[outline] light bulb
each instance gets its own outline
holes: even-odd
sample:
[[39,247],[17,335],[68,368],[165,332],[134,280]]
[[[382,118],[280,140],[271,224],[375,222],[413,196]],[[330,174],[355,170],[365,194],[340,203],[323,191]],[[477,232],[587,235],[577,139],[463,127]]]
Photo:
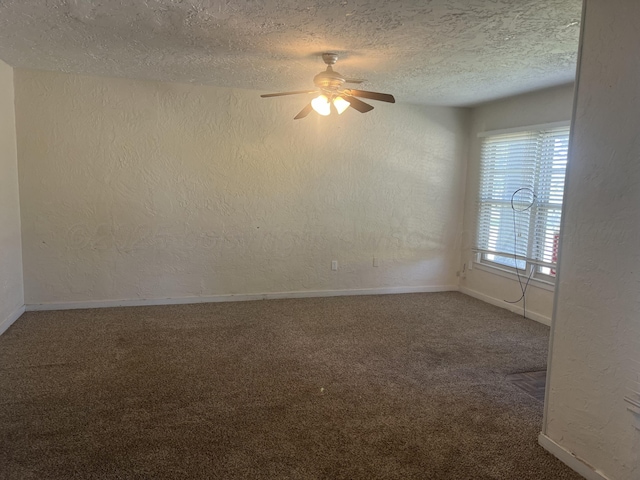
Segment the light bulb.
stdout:
[[338,114],[342,114],[350,105],[350,102],[349,102],[340,96],[337,96],[333,101],[333,103],[338,113]]
[[326,116],[330,114],[330,104],[327,97],[325,95],[321,95],[311,101],[312,108],[321,115]]

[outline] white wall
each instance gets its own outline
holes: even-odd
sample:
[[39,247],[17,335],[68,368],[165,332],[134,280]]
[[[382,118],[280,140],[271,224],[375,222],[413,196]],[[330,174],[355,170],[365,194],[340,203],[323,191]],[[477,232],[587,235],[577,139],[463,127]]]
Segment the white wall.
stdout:
[[16,130],[15,125],[13,71],[11,67],[0,61],[0,333],[4,332],[17,317],[22,313],[24,304],[20,217],[16,142]]
[[[26,304],[279,292],[404,287],[456,287],[460,253],[468,121],[468,110],[375,103],[375,110],[365,115],[350,110],[340,117],[321,118],[314,113],[304,120],[292,120],[309,99],[303,96],[262,99],[254,92],[199,86],[80,76],[16,69],[16,99],[22,211]],[[339,271],[330,271],[333,260],[339,261]],[[371,266],[375,255],[381,266]]]
[[[480,132],[563,121],[569,121],[571,117],[573,98],[573,84],[518,96],[482,105],[472,110],[469,148],[469,159],[466,189],[462,262],[469,262],[475,257],[472,251],[476,225],[476,202],[480,180],[479,175],[481,152],[481,139],[477,137]],[[516,278],[507,278],[476,268],[466,272],[460,283],[461,289],[465,292],[496,303],[506,308],[521,312],[522,303],[515,306],[503,301],[517,299],[522,294]],[[527,291],[527,315],[546,323],[550,323],[553,301],[553,290],[540,288],[531,283]]]
[[637,0],[587,0],[583,28],[583,51],[579,69],[576,111],[568,171],[559,266],[559,282],[552,331],[552,343],[546,417],[541,442],[549,439],[586,462],[611,480],[637,480],[640,476],[640,431],[634,428],[634,418],[623,400],[630,375],[630,358],[638,356],[640,324],[640,60],[638,56],[640,4]]

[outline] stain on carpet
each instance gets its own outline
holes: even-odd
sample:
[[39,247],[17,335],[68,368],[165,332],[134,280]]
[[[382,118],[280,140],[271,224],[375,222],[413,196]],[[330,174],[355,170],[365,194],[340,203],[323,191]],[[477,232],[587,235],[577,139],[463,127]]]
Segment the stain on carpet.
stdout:
[[531,396],[541,402],[544,402],[546,385],[546,370],[518,373],[507,375],[505,379]]

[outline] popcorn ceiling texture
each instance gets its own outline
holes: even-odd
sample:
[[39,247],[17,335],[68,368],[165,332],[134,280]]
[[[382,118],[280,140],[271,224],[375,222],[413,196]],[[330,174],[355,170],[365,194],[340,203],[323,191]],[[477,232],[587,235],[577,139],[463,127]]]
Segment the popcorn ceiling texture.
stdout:
[[[304,105],[305,99],[288,97],[275,101],[257,98],[256,92],[201,86],[82,76],[19,69],[15,71],[26,303],[177,297],[224,294],[372,288],[378,287],[455,285],[460,253],[468,114],[466,109],[382,104],[365,116],[350,109],[341,116],[321,117],[314,113],[301,122],[291,119]],[[333,260],[339,261],[339,271],[330,271]],[[374,255],[380,260],[380,267],[372,267]]]
[[18,171],[16,145],[16,133],[14,111],[14,98],[13,75],[12,69],[0,61],[0,333],[4,330],[11,316],[24,304],[23,289],[20,214],[18,187]]
[[467,105],[573,81],[574,75],[582,0],[418,0],[395,2],[380,0],[331,0],[320,2],[285,0],[255,0],[251,1],[205,0],[91,0],[8,0],[0,3],[0,57],[13,66],[92,75],[147,79],[269,91],[298,90],[312,86],[312,77],[325,67],[318,54],[326,50],[342,53],[337,70],[349,76],[369,79],[364,89],[394,93],[399,101],[443,105]]

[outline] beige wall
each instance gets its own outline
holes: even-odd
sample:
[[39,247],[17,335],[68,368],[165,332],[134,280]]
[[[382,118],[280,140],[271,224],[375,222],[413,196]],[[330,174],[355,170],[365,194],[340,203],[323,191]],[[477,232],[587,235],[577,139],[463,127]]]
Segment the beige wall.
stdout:
[[640,409],[635,416],[623,398],[640,388],[640,192],[640,94],[640,61],[638,57],[640,4],[637,0],[587,0],[583,25],[582,57],[579,68],[576,107],[568,171],[559,264],[559,280],[553,324],[546,416],[541,442],[557,454],[569,452],[590,465],[602,475],[589,477],[616,480],[636,480],[640,478]]
[[[466,190],[462,261],[468,264],[475,257],[472,251],[476,225],[476,200],[478,195],[481,139],[477,137],[480,132],[564,121],[569,121],[571,117],[573,98],[573,84],[514,97],[480,106],[472,110],[469,150],[469,157]],[[477,268],[467,270],[460,282],[461,290],[520,313],[522,312],[521,304],[515,305],[507,304],[504,300],[516,300],[521,294],[520,288],[516,279],[503,277]],[[553,301],[553,290],[541,288],[532,283],[527,291],[527,315],[537,320],[550,323]]]
[[14,98],[13,69],[4,63],[0,61],[0,333],[2,333],[19,314],[24,304],[20,217],[15,119],[14,110]]
[[[381,104],[364,116],[350,109],[342,117],[291,119],[305,105],[305,97],[259,98],[258,92],[175,84],[79,76],[16,69],[16,95],[25,269],[26,304],[167,298],[254,293],[408,287],[456,288],[460,253],[468,121],[468,110]],[[331,271],[331,260],[339,261],[339,271]],[[379,258],[379,267],[373,267],[373,257]]]

